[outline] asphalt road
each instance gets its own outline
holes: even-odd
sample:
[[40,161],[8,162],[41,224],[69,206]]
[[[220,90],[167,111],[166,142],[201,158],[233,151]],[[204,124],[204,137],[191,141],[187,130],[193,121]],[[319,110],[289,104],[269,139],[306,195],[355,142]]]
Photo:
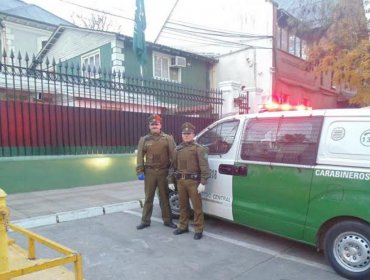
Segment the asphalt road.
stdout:
[[[138,231],[135,226],[140,222],[141,208],[120,212],[36,227],[31,230],[82,253],[85,279],[110,280],[161,279],[189,279],[193,280],[202,279],[222,280],[230,279],[277,280],[331,280],[344,279],[339,276],[328,266],[322,253],[317,253],[315,248],[226,222],[210,217],[206,217],[204,237],[198,241],[193,240],[193,231],[179,236],[172,235],[172,229],[163,226],[160,217],[159,205],[155,205],[151,227]],[[54,254],[42,247],[37,246],[37,257],[50,257]],[[10,234],[18,243],[25,247],[25,240],[11,232]]]

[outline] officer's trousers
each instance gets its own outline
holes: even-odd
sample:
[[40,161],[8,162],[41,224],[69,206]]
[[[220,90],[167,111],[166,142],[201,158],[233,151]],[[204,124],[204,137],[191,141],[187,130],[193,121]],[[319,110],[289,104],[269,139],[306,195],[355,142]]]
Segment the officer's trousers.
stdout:
[[178,227],[183,230],[188,228],[189,218],[189,197],[192,204],[194,212],[194,228],[195,232],[203,232],[204,224],[204,217],[202,207],[202,202],[201,195],[198,193],[197,188],[200,182],[190,179],[179,179],[177,182],[178,193],[179,197],[180,211],[179,225]]
[[168,173],[168,169],[145,169],[145,179],[144,183],[145,187],[145,198],[142,215],[142,224],[150,224],[153,208],[153,202],[155,194],[156,189],[158,186],[159,194],[159,199],[163,222],[168,224],[171,220],[171,213],[169,203],[169,193],[167,177]]

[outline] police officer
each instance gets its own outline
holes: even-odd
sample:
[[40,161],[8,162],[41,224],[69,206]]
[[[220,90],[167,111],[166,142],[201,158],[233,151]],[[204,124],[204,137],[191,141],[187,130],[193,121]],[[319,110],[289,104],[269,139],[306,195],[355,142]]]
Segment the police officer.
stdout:
[[161,119],[159,115],[153,114],[148,119],[150,133],[140,138],[138,146],[136,171],[139,180],[144,180],[145,196],[145,200],[143,208],[141,223],[137,227],[138,231],[150,226],[151,218],[153,207],[153,202],[156,189],[158,186],[159,192],[159,198],[163,221],[165,226],[172,228],[178,227],[172,222],[170,206],[169,205],[169,192],[167,179],[169,167],[171,165],[174,158],[175,149],[176,145],[172,136],[166,134],[161,131]]
[[187,122],[182,125],[182,137],[183,141],[176,149],[174,165],[173,172],[169,177],[169,188],[173,190],[175,189],[174,183],[174,176],[177,180],[177,184],[180,208],[180,216],[178,228],[173,233],[176,235],[182,234],[188,232],[189,214],[189,199],[190,197],[194,212],[194,228],[195,230],[194,239],[197,240],[201,239],[204,226],[204,217],[202,207],[201,192],[205,191],[205,186],[210,175],[206,148],[194,142],[195,126]]

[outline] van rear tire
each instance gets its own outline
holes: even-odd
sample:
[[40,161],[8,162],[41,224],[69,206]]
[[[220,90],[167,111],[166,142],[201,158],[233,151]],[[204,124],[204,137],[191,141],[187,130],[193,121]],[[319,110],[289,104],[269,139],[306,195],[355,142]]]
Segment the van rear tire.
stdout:
[[332,226],[325,234],[324,243],[325,256],[330,264],[337,273],[349,279],[370,279],[370,226],[364,223],[357,221],[343,221]]

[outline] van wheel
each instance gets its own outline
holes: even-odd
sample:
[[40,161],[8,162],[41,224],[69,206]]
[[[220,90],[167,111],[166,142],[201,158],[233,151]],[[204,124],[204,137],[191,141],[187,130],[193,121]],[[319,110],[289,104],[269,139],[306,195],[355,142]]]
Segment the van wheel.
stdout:
[[370,279],[370,226],[357,221],[345,221],[334,225],[326,233],[324,241],[324,247],[326,258],[336,272],[345,277],[351,279]]
[[179,218],[180,211],[179,206],[179,202],[178,193],[175,191],[171,191],[170,189],[169,196],[169,203],[171,211],[172,218],[177,219]]
[[[177,191],[171,191],[170,189],[169,196],[169,203],[171,211],[171,215],[173,219],[178,219],[180,216],[180,211],[179,200]],[[194,212],[190,204],[189,206],[189,218],[193,218],[194,214]]]

